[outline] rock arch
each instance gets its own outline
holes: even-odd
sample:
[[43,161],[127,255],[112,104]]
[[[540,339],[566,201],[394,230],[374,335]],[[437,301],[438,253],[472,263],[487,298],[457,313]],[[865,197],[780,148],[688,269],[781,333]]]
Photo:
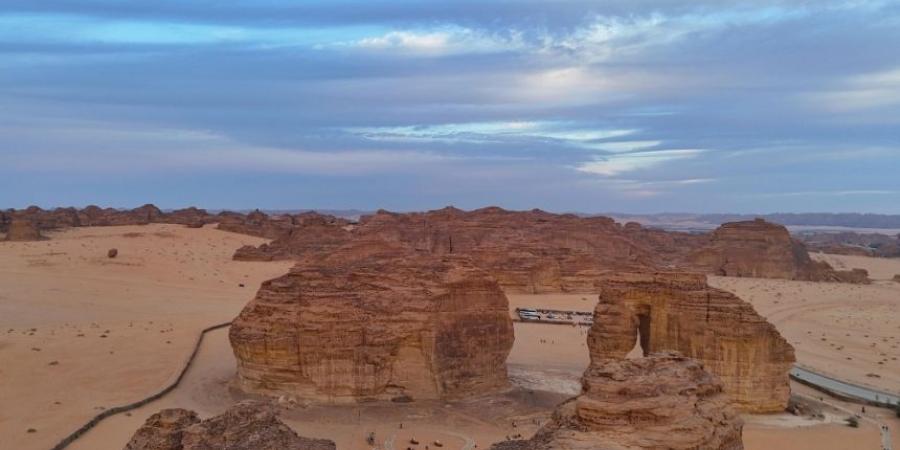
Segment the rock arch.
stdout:
[[620,273],[608,277],[600,283],[601,294],[595,312],[595,321],[588,338],[592,358],[624,358],[633,349],[638,336],[645,355],[662,351],[676,351],[700,361],[709,371],[722,379],[725,389],[739,409],[752,412],[775,412],[785,409],[790,393],[788,373],[795,360],[793,349],[774,327],[762,317],[747,303],[730,293],[707,286],[705,275],[688,273]]

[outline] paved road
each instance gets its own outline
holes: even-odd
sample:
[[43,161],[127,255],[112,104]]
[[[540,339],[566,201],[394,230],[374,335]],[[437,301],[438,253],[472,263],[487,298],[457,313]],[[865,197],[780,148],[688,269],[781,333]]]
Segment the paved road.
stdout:
[[847,397],[881,404],[887,406],[892,406],[900,403],[900,396],[866,387],[853,384],[839,380],[811,371],[807,369],[795,366],[790,373],[791,377],[802,380],[838,394]]

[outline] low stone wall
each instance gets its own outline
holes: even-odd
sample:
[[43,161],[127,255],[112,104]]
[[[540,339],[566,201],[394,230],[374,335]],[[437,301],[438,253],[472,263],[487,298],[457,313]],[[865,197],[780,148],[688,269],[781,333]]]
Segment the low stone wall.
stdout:
[[52,450],[58,450],[66,448],[76,440],[93,428],[103,420],[108,417],[136,409],[159,399],[173,390],[178,386],[191,366],[197,354],[205,336],[208,332],[223,328],[231,325],[230,321],[225,323],[214,325],[203,329],[199,335],[191,353],[175,380],[158,392],[141,400],[125,405],[117,406],[107,409],[95,416],[89,421],[77,430],[73,432],[60,441]]

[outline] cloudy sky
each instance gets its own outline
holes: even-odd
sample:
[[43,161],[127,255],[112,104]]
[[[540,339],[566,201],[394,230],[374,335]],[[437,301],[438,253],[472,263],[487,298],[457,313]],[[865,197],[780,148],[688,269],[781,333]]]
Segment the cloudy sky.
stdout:
[[674,0],[540,1],[404,1],[164,0],[125,2],[114,0],[3,0],[0,4],[0,207],[83,205],[135,206],[149,201],[168,208],[195,204],[210,208],[349,208],[428,209],[453,204],[466,209],[493,204],[518,209],[538,207],[554,211],[704,212],[851,211],[900,213],[900,1]]

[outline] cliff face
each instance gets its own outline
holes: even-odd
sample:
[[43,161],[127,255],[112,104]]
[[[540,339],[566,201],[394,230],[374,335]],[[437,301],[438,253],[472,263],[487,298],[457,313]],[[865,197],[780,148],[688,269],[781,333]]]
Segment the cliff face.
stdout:
[[741,434],[743,425],[738,415],[731,406],[720,381],[705,371],[698,362],[672,353],[661,353],[638,359],[593,359],[583,378],[583,392],[576,398],[560,406],[549,423],[530,440],[509,442],[495,445],[492,450],[548,450],[552,449],[583,450],[637,450],[641,449],[694,450],[743,450]]
[[705,368],[722,380],[725,390],[739,409],[749,412],[776,412],[785,409],[790,393],[788,372],[795,360],[793,349],[771,324],[755,312],[752,306],[730,293],[709,287],[704,275],[681,273],[623,273],[608,278],[600,284],[601,292],[589,338],[592,359],[623,358],[633,349],[639,335],[643,352],[677,351],[702,363]]
[[231,326],[230,339],[237,359],[240,383],[246,390],[334,402],[349,402],[371,398],[450,398],[502,388],[507,384],[505,361],[513,342],[513,331],[506,298],[496,281],[463,259],[419,257],[401,251],[397,253],[360,250],[346,250],[313,265],[298,265],[289,274],[264,283],[254,300],[247,305]]
[[718,275],[744,277],[777,278],[796,280],[854,282],[868,282],[867,274],[835,271],[828,263],[812,261],[805,246],[801,243],[792,239],[788,231],[784,226],[758,219],[751,221],[726,223],[714,231],[708,242],[688,255],[685,266],[701,271]]
[[195,412],[179,408],[162,410],[148,418],[144,425],[137,430],[124,450],[199,450],[218,449],[241,450],[335,450],[336,446],[333,441],[300,437],[278,419],[272,409],[263,404],[252,402],[242,402],[233,406],[220,415],[201,421]]

